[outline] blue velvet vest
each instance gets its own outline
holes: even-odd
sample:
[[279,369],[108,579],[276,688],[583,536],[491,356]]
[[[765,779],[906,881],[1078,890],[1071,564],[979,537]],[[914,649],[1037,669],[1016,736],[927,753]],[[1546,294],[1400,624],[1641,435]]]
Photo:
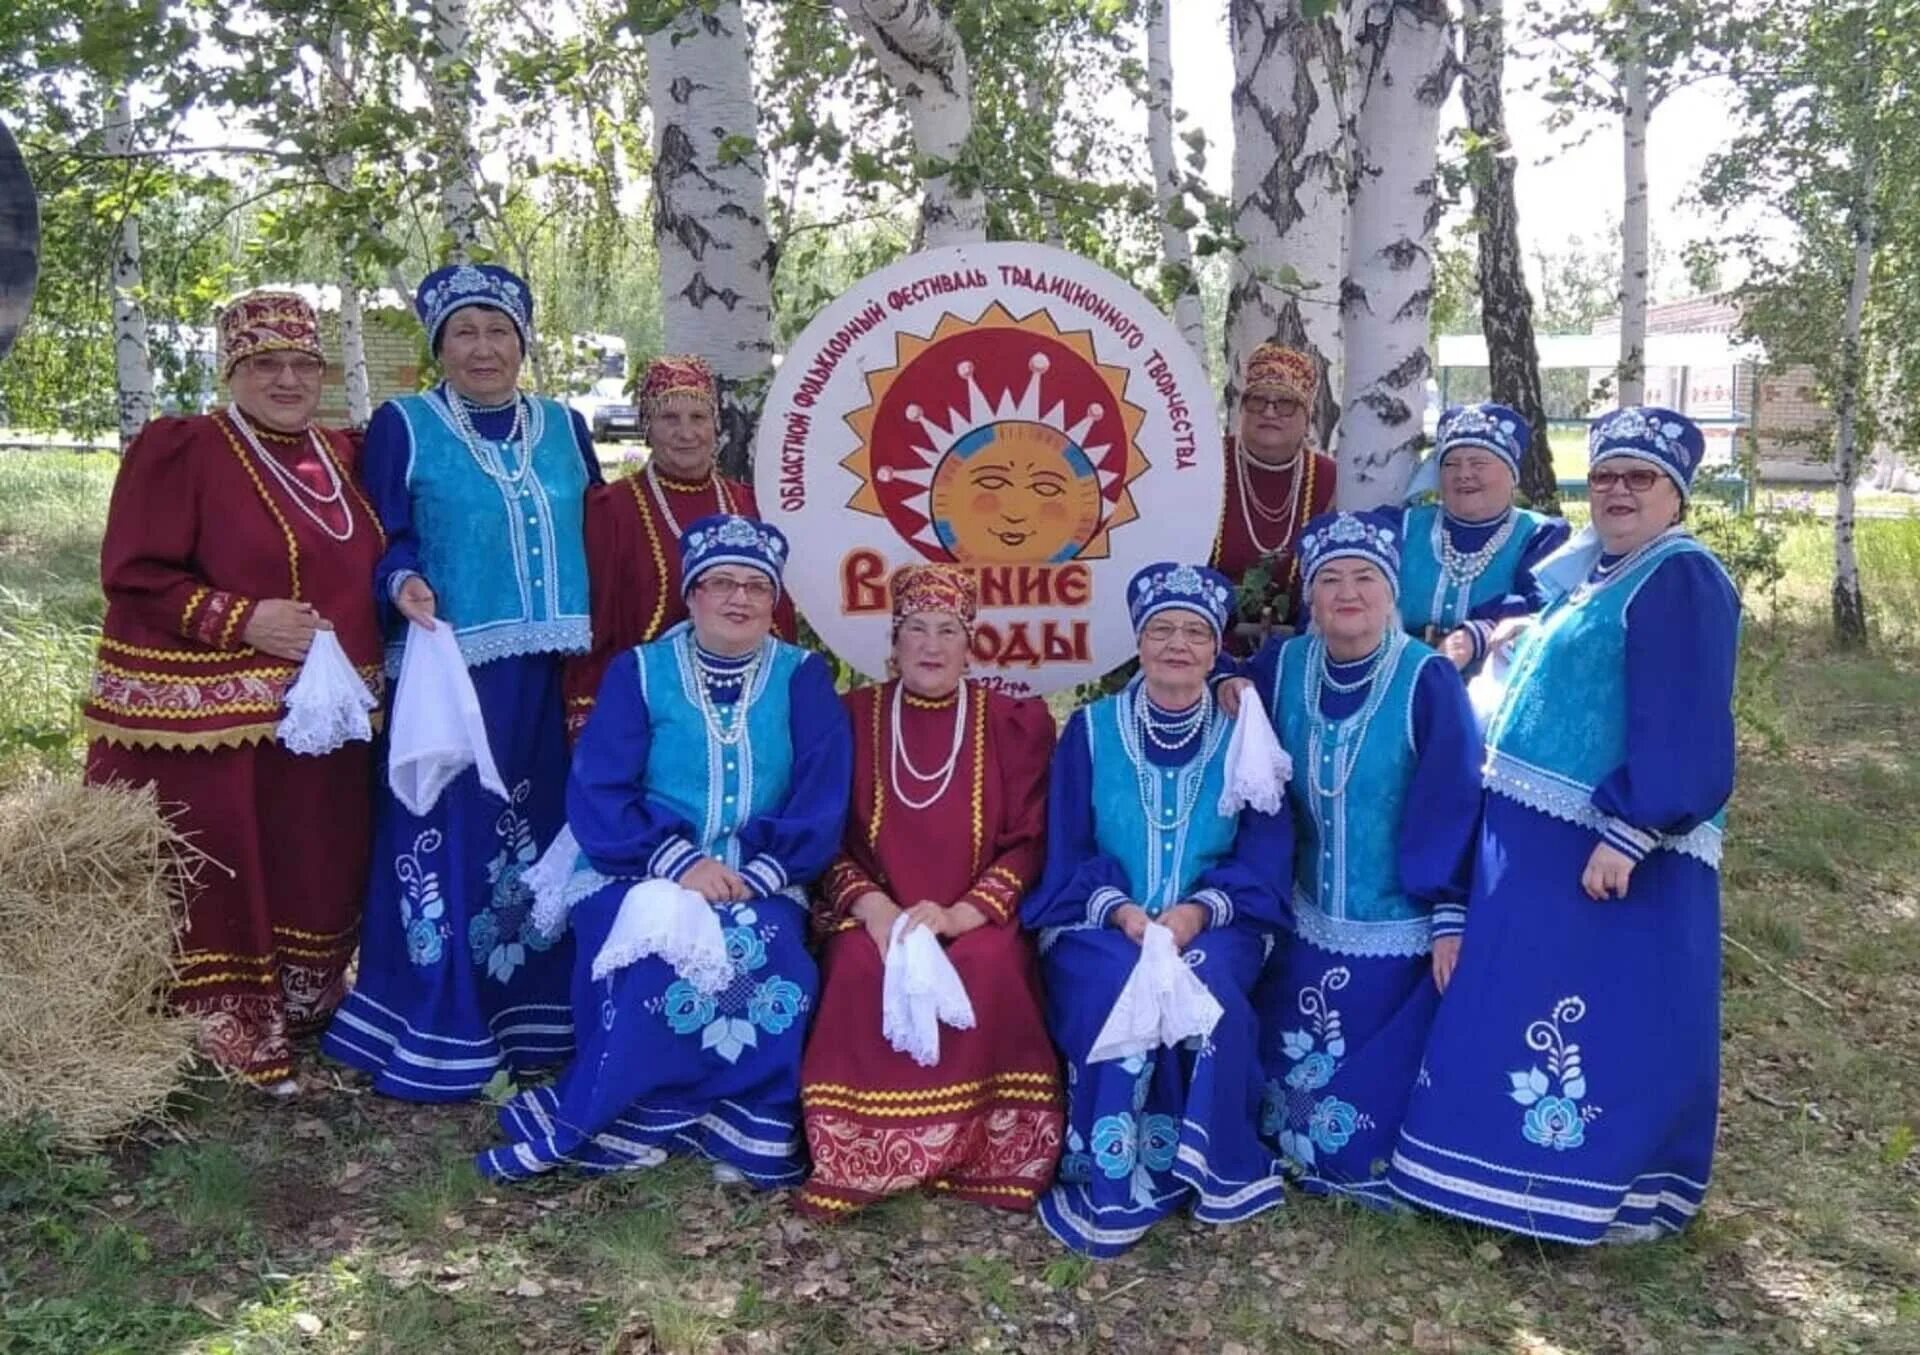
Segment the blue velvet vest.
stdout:
[[554,401],[529,396],[534,468],[516,485],[506,471],[516,470],[521,448],[478,439],[491,474],[482,470],[455,428],[444,397],[438,390],[394,400],[409,428],[411,450],[407,478],[423,573],[436,594],[438,615],[452,624],[468,666],[512,655],[585,652],[590,640],[587,571],[583,538],[584,495],[588,480],[567,411]]
[[[638,666],[652,732],[643,782],[649,799],[672,810],[694,826],[694,843],[702,852],[736,869],[742,862],[736,834],[742,824],[782,803],[788,792],[793,771],[790,681],[807,652],[770,636],[762,643],[759,661],[743,696],[748,706],[744,732],[737,743],[728,745],[711,735],[699,701],[699,679],[690,625],[683,622],[655,641],[638,648]],[[732,729],[733,706],[718,707],[720,728]]]
[[[1591,802],[1595,787],[1626,760],[1627,695],[1625,678],[1628,611],[1638,591],[1664,561],[1686,552],[1710,553],[1685,533],[1675,533],[1652,545],[1644,555],[1597,584],[1583,584],[1555,601],[1517,643],[1502,702],[1487,727],[1484,778],[1487,788],[1547,815],[1600,830],[1607,821]],[[1682,837],[1662,839],[1660,845],[1718,867],[1724,812]]]
[[1128,874],[1129,896],[1153,918],[1189,896],[1197,879],[1233,849],[1239,816],[1218,813],[1231,721],[1217,715],[1198,752],[1184,767],[1159,767],[1147,759],[1133,709],[1138,678],[1123,691],[1089,706],[1086,719],[1092,764],[1096,840],[1101,852],[1121,863]]
[[[1282,651],[1271,719],[1294,767],[1287,791],[1296,833],[1294,909],[1298,936],[1325,950],[1360,956],[1415,956],[1430,949],[1430,910],[1404,892],[1399,875],[1399,838],[1415,756],[1412,720],[1413,693],[1420,668],[1427,661],[1446,662],[1425,645],[1394,631],[1375,672],[1368,700],[1348,717],[1334,721],[1309,708],[1309,674],[1318,670],[1324,647],[1317,635],[1293,639]],[[1342,787],[1338,767],[1353,768]],[[1319,730],[1317,757],[1313,735]]]
[[1444,532],[1443,510],[1436,504],[1409,509],[1404,517],[1400,587],[1400,603],[1403,620],[1409,631],[1418,631],[1431,624],[1450,630],[1467,620],[1472,609],[1510,594],[1528,543],[1548,519],[1532,511],[1514,508],[1512,532],[1480,572],[1465,585],[1444,575],[1441,556],[1435,542],[1435,530]]

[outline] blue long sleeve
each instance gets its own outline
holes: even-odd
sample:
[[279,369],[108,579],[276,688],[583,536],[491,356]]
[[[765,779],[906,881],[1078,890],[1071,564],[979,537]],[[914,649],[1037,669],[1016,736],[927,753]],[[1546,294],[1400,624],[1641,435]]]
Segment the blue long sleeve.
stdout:
[[641,780],[651,742],[650,717],[640,678],[637,652],[620,654],[606,672],[592,716],[575,748],[566,793],[567,821],[593,869],[607,876],[644,877],[662,873],[654,868],[656,856],[673,841],[692,837],[693,825],[648,798]]
[[[1265,930],[1292,930],[1291,887],[1294,847],[1294,833],[1291,810],[1284,805],[1278,814],[1267,814],[1246,808],[1240,812],[1233,848],[1221,861],[1198,877],[1191,897],[1208,906],[1212,925],[1249,924]],[[1228,906],[1219,906],[1222,897]]]
[[1731,706],[1738,646],[1739,602],[1722,569],[1705,554],[1688,552],[1666,559],[1641,586],[1627,613],[1626,673],[1627,759],[1599,783],[1591,802],[1612,821],[1605,839],[1638,860],[1654,847],[1654,835],[1682,835],[1716,815],[1732,794],[1736,743]]
[[1462,680],[1449,661],[1435,655],[1426,659],[1414,685],[1411,709],[1415,758],[1398,839],[1398,870],[1405,893],[1431,907],[1434,936],[1457,935],[1463,928],[1483,799],[1480,775],[1481,741]]
[[1128,879],[1123,865],[1100,851],[1096,840],[1091,748],[1086,711],[1073,713],[1055,749],[1050,776],[1046,862],[1039,885],[1022,900],[1020,923],[1030,929],[1059,926],[1103,925],[1114,908],[1127,901]]
[[791,782],[786,797],[776,809],[748,820],[737,833],[743,860],[741,874],[770,894],[788,885],[810,883],[825,871],[839,850],[851,797],[853,746],[851,726],[844,707],[835,690],[831,670],[818,655],[809,655],[793,673],[789,685],[793,737]]

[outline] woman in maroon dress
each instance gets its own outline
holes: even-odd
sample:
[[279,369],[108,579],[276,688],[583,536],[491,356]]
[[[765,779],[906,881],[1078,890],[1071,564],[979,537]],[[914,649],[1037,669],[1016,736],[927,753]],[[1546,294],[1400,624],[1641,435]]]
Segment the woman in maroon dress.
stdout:
[[[1058,1062],[1044,1024],[1033,956],[1017,920],[1019,902],[1044,862],[1048,768],[1055,728],[1043,702],[1008,698],[964,679],[977,599],[973,578],[956,567],[931,565],[901,571],[894,582],[894,680],[846,696],[855,734],[854,799],[842,854],[824,878],[815,917],[825,933],[820,1004],[801,1071],[801,1099],[813,1173],[796,1201],[802,1212],[836,1219],[884,1196],[927,1187],[1002,1209],[1029,1211],[1052,1180],[1062,1144],[1063,1104]],[[902,914],[938,935],[970,998],[977,1024],[966,1030],[941,1028],[937,1063],[924,1068],[882,1035],[883,958],[895,920]]]
[[290,1037],[320,1026],[342,996],[368,864],[370,748],[358,741],[318,756],[294,755],[274,741],[285,698],[317,630],[329,629],[375,695],[381,689],[380,644],[371,579],[385,539],[354,478],[355,446],[344,434],[312,425],[326,367],[314,313],[296,294],[260,292],[236,300],[221,316],[221,337],[232,405],[215,414],[150,422],[128,449],[115,484],[102,547],[102,581],[107,607],[86,717],[88,781],[151,784],[179,827],[206,856],[186,918],[175,1003],[200,1018],[200,1042],[206,1055],[247,1081],[284,1094],[295,1090]]

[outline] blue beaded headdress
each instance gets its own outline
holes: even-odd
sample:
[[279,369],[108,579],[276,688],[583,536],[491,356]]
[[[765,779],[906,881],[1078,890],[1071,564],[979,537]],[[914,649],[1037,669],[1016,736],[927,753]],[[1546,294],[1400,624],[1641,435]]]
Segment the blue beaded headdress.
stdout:
[[416,295],[415,309],[428,334],[431,350],[437,357],[442,327],[453,314],[466,306],[480,305],[506,313],[518,332],[523,353],[531,345],[533,297],[525,281],[508,269],[496,265],[461,263],[437,269],[423,280]]
[[1181,609],[1198,613],[1209,623],[1216,641],[1220,640],[1234,607],[1234,587],[1226,576],[1209,567],[1160,562],[1143,567],[1132,578],[1128,587],[1128,604],[1136,638],[1152,617],[1166,610]]
[[720,564],[737,564],[757,570],[769,576],[778,595],[789,546],[784,534],[773,526],[737,515],[715,514],[698,519],[686,529],[679,540],[683,572],[682,597],[689,595],[699,575]]
[[1301,563],[1303,584],[1310,587],[1319,569],[1333,560],[1347,558],[1364,560],[1378,566],[1398,597],[1398,579],[1400,563],[1400,512],[1393,510],[1379,509],[1362,512],[1340,511],[1321,515],[1308,522],[1299,539],[1298,552]]
[[1590,468],[1610,459],[1625,457],[1647,462],[1663,470],[1674,483],[1683,501],[1689,497],[1692,479],[1704,456],[1704,437],[1698,426],[1684,414],[1661,407],[1632,405],[1602,416],[1591,423],[1589,436]]
[[1417,469],[1405,496],[1410,501],[1423,494],[1438,491],[1440,468],[1447,455],[1458,447],[1475,447],[1500,458],[1517,482],[1520,472],[1520,463],[1530,443],[1531,431],[1524,417],[1510,407],[1495,403],[1450,406],[1440,416],[1436,431],[1436,451]]

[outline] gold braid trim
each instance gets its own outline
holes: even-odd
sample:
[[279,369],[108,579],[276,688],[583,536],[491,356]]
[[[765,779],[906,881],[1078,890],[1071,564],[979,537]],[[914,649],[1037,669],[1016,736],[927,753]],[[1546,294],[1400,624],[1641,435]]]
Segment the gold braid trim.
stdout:
[[639,484],[641,476],[629,475],[625,479],[643,526],[650,554],[659,584],[655,605],[641,636],[640,643],[649,643],[659,632],[666,610],[669,579],[666,560],[658,528],[652,518],[650,510],[640,491]]
[[193,614],[198,607],[211,592],[209,587],[203,585],[195,587],[190,594],[181,614],[180,629],[183,635],[192,636],[194,632],[192,621]]
[[873,750],[873,806],[867,834],[870,847],[876,849],[884,811],[886,772],[882,752],[882,732],[881,711],[888,684],[873,689],[871,728]]
[[[215,421],[222,431],[231,450],[252,483],[261,501],[280,528],[287,545],[290,586],[289,598],[298,602],[301,597],[298,558],[298,543],[290,525],[269,493],[256,468],[235,434],[229,420],[216,414]],[[229,630],[233,623],[229,617]]]
[[971,842],[968,875],[978,876],[984,845],[984,786],[987,700],[982,692],[979,699],[974,702],[973,723],[974,754],[972,774],[971,813]]

